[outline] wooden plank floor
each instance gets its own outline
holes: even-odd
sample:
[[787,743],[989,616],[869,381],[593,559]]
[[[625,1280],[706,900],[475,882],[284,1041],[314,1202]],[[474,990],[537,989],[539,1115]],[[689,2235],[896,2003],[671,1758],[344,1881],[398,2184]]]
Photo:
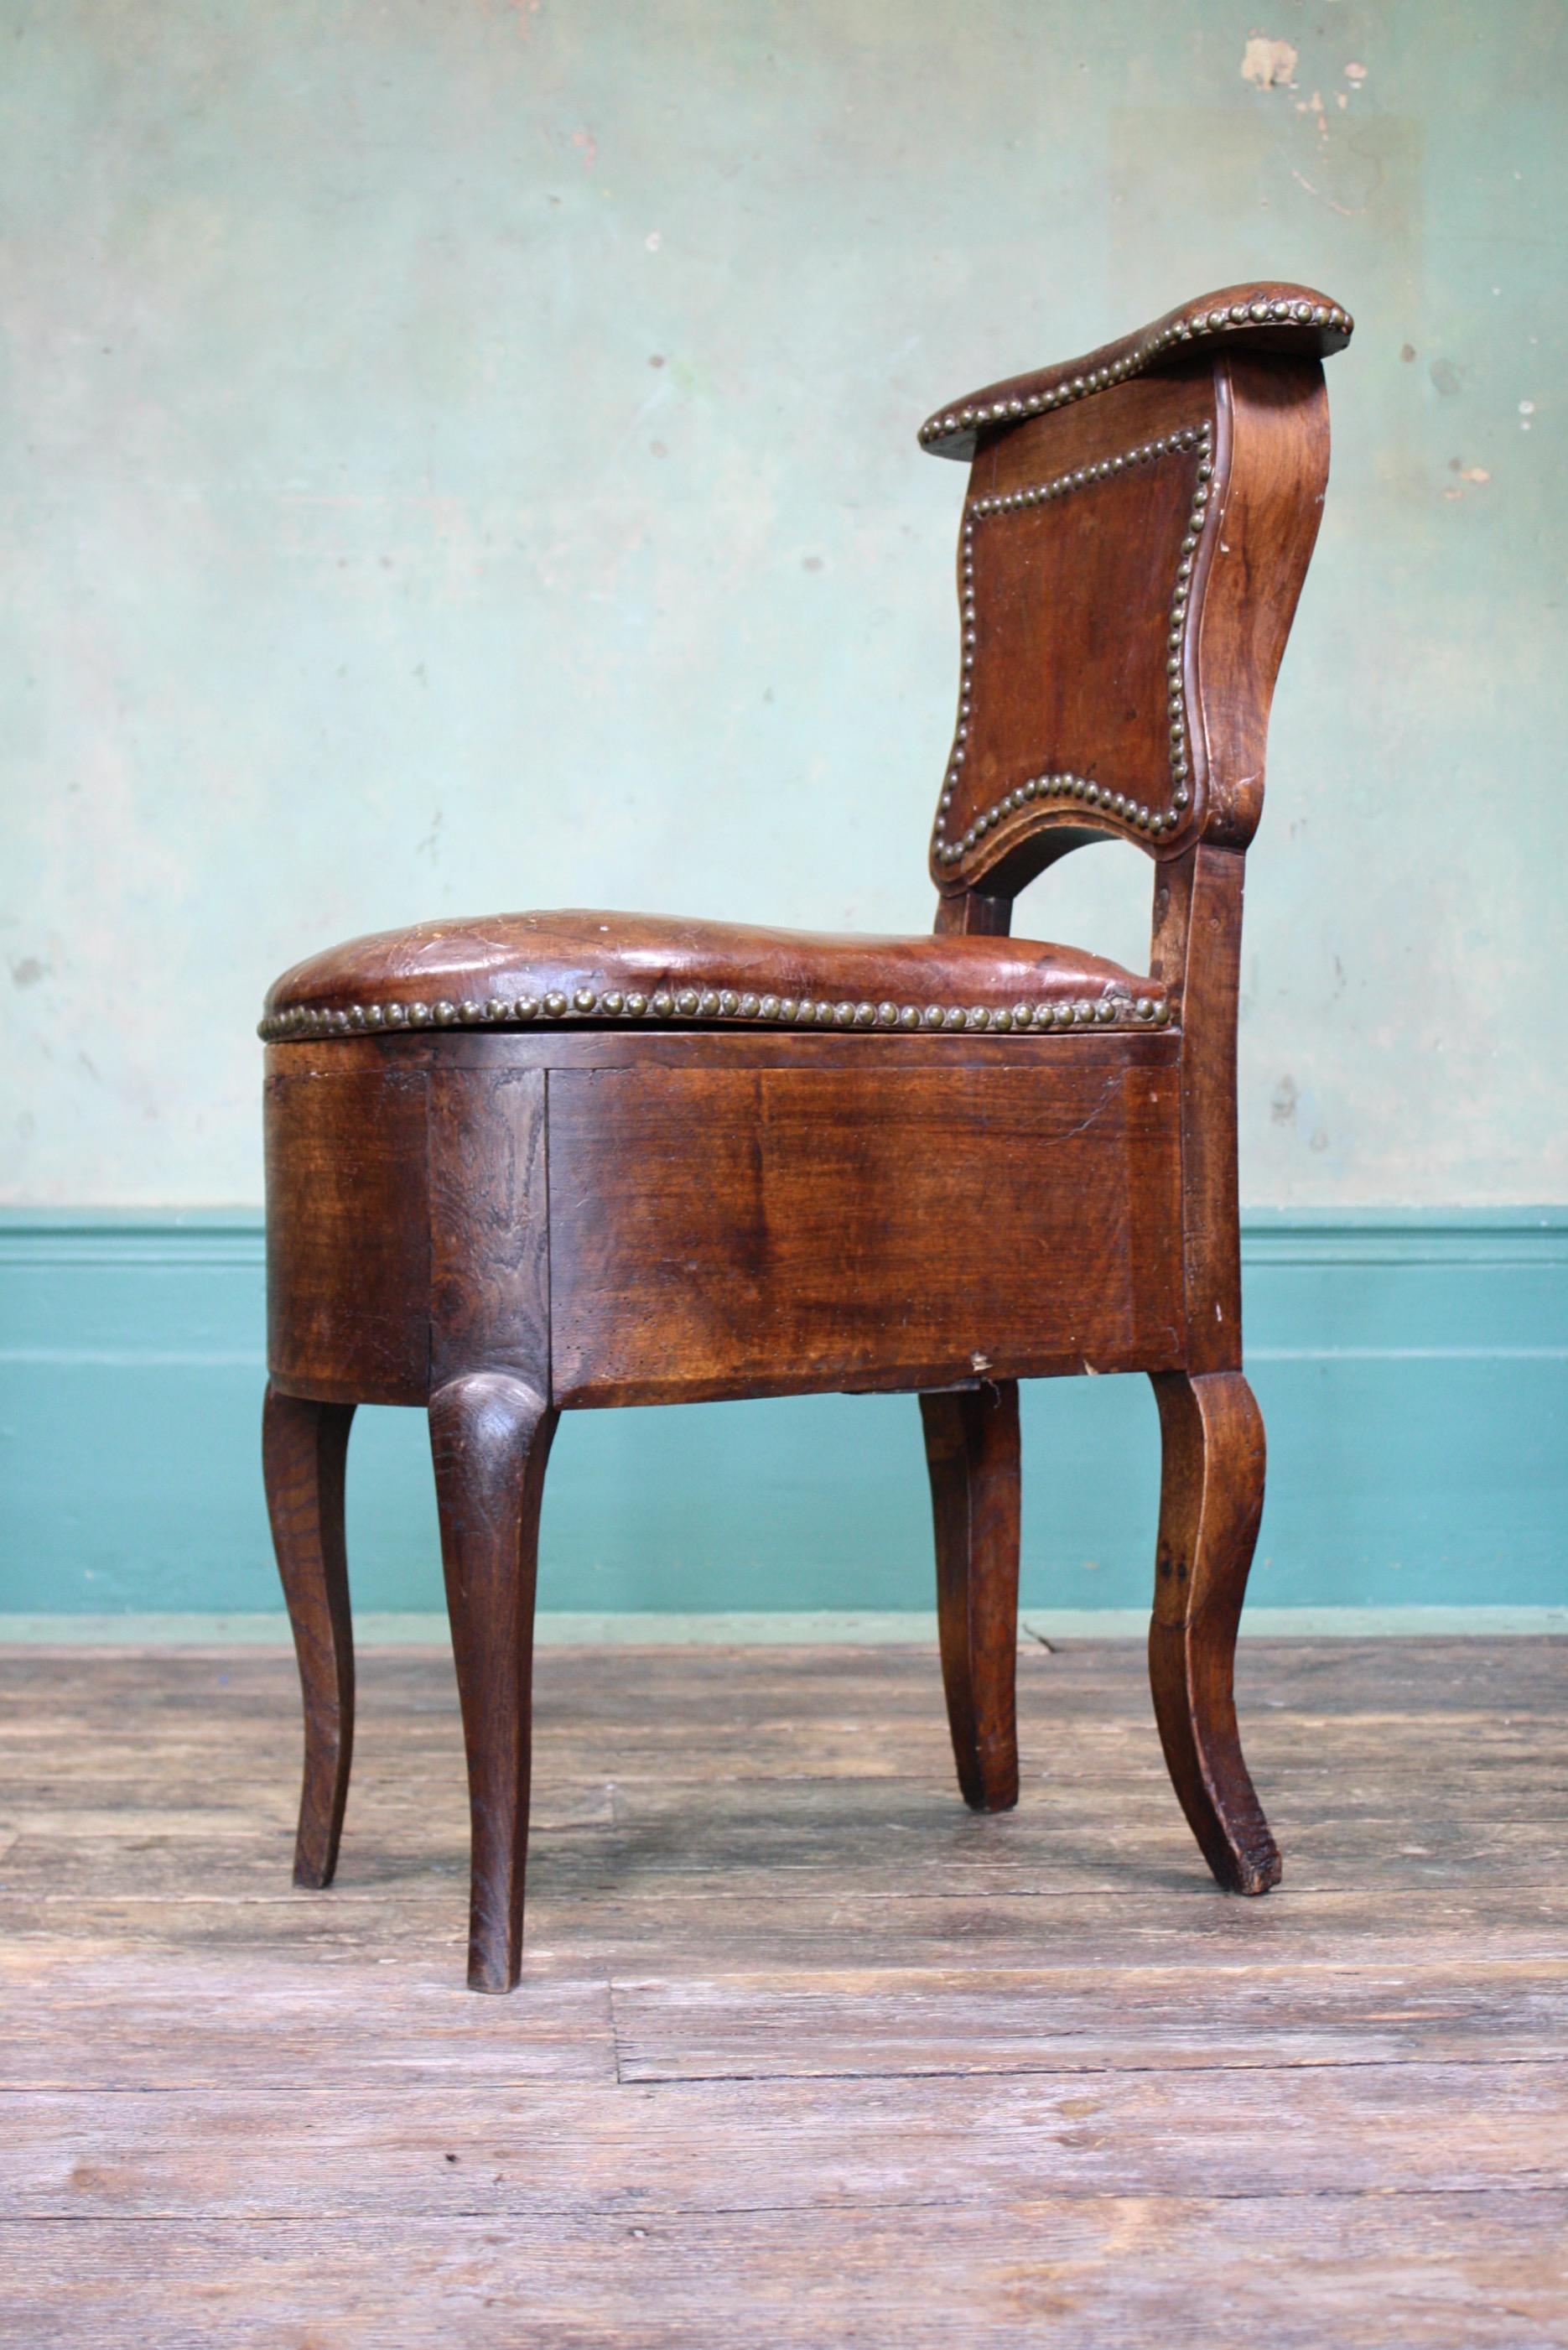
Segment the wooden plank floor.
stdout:
[[450,1662],[403,1649],[364,1660],[359,1752],[338,1886],[318,1896],[288,1887],[298,1737],[291,1660],[275,1652],[12,1651],[2,1657],[0,2340],[33,2350],[255,2344],[280,2350],[582,2345],[1568,2345],[1568,1641],[1252,1645],[1241,1688],[1254,1770],[1286,1855],[1285,1887],[1260,1903],[1224,1898],[1209,1883],[1165,1782],[1135,1643],[1026,1648],[1021,1662],[1024,1795],[1010,1818],[971,1818],[951,1785],[934,1657],[919,1649],[612,1649],[541,1654],[529,1958],[518,1994],[482,2000],[462,1989],[466,1864],[461,1744]]

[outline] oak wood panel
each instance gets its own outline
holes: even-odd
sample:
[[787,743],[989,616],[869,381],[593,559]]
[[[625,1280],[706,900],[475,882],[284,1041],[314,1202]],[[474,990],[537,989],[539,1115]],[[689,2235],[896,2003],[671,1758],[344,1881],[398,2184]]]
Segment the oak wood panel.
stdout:
[[1027,1065],[931,1076],[888,1073],[870,1097],[850,1072],[552,1076],[549,1099],[554,1396],[563,1406],[781,1392],[805,1387],[938,1387],[960,1380],[1175,1361],[1181,1348],[1176,1280],[1168,1253],[1139,1247],[1142,1233],[1171,1229],[1176,1211],[1175,1093],[1167,1077],[1107,1040],[1087,1040],[1039,1076]]
[[357,1065],[298,1061],[289,1047],[269,1047],[265,1091],[267,1191],[268,1363],[274,1384],[284,1390],[334,1402],[421,1402],[427,1390],[429,1263],[425,1073],[393,1057]]

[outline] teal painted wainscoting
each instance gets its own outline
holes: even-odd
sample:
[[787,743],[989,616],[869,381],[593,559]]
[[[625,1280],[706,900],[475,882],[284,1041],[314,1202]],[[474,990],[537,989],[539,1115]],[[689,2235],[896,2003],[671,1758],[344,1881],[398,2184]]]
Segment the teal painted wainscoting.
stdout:
[[[1261,1607],[1560,1606],[1568,1593],[1568,1210],[1251,1219],[1246,1230],[1248,1360],[1271,1431],[1270,1492],[1251,1595]],[[277,1606],[257,1467],[263,1317],[262,1237],[251,1213],[109,1218],[11,1211],[0,1227],[0,1612],[257,1610]],[[839,1397],[567,1416],[557,1440],[546,1491],[541,1606],[571,1610],[916,1609],[929,1607],[930,1541],[917,1411],[909,1399]],[[1048,1608],[1143,1607],[1150,1586],[1158,1485],[1157,1421],[1147,1381],[1108,1378],[1033,1384],[1025,1392],[1024,1603]],[[349,1535],[357,1601],[370,1610],[427,1610],[441,1605],[439,1554],[422,1416],[369,1409],[358,1421],[350,1457]]]

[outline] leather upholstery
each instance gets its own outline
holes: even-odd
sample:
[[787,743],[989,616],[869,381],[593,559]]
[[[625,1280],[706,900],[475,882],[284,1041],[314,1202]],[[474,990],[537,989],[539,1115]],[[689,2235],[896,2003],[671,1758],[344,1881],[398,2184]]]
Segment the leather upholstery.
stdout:
[[919,429],[920,443],[933,453],[968,462],[982,441],[1023,421],[1157,368],[1177,366],[1192,354],[1241,348],[1322,359],[1345,347],[1355,328],[1351,316],[1316,289],[1280,280],[1231,286],[1169,311],[1152,325],[1076,359],[987,386],[933,413]]
[[1170,1015],[1164,987],[1104,959],[1059,946],[1004,937],[950,935],[902,937],[816,934],[646,915],[567,910],[432,922],[354,940],[293,967],[270,990],[261,1033],[271,1039],[436,1024],[520,1025],[541,1021],[674,1023],[997,1029],[1164,1024]]

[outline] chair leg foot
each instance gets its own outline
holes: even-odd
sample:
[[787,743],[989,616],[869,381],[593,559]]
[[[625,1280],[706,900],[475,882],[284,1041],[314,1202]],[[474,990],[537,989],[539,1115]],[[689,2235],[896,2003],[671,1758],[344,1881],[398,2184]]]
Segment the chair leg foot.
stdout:
[[556,1416],[535,1388],[510,1373],[482,1371],[456,1376],[435,1393],[428,1405],[447,1593],[467,1754],[472,1831],[472,1872],[468,1983],[472,1990],[502,1993],[514,1988],[520,1976],[530,1781],[532,1649],[539,1516],[545,1470]]
[[1019,1568],[1020,1464],[1017,1383],[1009,1379],[977,1390],[921,1395],[920,1403],[935,1524],[940,1650],[948,1713],[961,1789],[966,1803],[978,1811],[1001,1811],[1015,1805],[1019,1790],[1015,1718],[1016,1627]]
[[328,1886],[336,1869],[352,1758],[355,1693],[353,1645],[344,1529],[344,1482],[353,1406],[317,1402],[282,1394],[269,1385],[264,1407],[263,1442],[264,1475],[276,1559],[292,1627],[304,1702],[305,1764],[294,1869],[295,1884],[315,1889]]
[[1216,1879],[1228,1889],[1253,1896],[1266,1891],[1281,1878],[1282,1861],[1242,1756],[1233,1700],[1234,1651],[1245,1588],[1262,1512],[1266,1457],[1262,1420],[1251,1388],[1240,1372],[1195,1376],[1172,1372],[1153,1378],[1162,1432],[1163,1472],[1155,1603],[1149,1639],[1150,1677],[1161,1742],[1177,1795]]

